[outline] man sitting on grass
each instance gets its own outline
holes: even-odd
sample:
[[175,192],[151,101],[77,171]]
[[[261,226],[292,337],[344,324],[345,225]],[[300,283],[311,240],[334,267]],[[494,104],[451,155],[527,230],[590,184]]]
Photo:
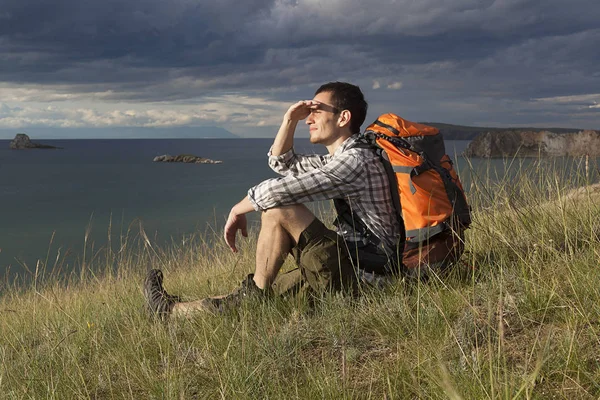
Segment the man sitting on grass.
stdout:
[[[367,103],[359,87],[348,83],[333,82],[320,86],[312,100],[303,100],[292,105],[286,112],[269,154],[268,165],[282,177],[267,180],[249,189],[247,196],[232,208],[224,229],[225,240],[233,252],[237,252],[236,237],[238,231],[247,236],[246,214],[253,211],[261,211],[261,227],[257,244],[255,271],[244,279],[240,287],[228,295],[189,302],[179,302],[177,297],[167,294],[162,285],[163,277],[160,270],[151,270],[146,278],[144,290],[149,309],[162,318],[169,314],[184,315],[198,310],[220,312],[237,307],[244,297],[293,292],[306,285],[316,294],[328,291],[342,291],[356,295],[359,278],[359,269],[386,274],[398,273],[397,250],[402,241],[402,230],[392,202],[388,177],[378,156],[372,148],[357,146],[358,135],[367,111]],[[327,228],[304,204],[328,199],[343,199],[353,212],[368,227],[370,239],[358,235],[349,228],[339,233]],[[327,147],[328,155],[301,155],[294,152],[293,143],[296,126],[300,120],[306,120],[309,130],[311,143],[318,143]],[[295,258],[298,268],[284,274],[277,275],[288,253]],[[364,264],[361,259],[370,259]]]

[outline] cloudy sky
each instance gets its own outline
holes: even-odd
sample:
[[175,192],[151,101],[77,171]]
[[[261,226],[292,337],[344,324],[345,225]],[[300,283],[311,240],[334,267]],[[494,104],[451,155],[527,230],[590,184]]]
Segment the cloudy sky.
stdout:
[[161,0],[0,0],[0,130],[23,130],[36,127],[76,128],[82,138],[94,134],[87,128],[130,127],[219,126],[241,136],[272,136],[290,102],[313,97],[314,90],[325,81],[342,80],[360,84],[370,104],[368,123],[380,113],[392,111],[414,121],[431,121],[480,126],[544,126],[600,129],[600,0]]

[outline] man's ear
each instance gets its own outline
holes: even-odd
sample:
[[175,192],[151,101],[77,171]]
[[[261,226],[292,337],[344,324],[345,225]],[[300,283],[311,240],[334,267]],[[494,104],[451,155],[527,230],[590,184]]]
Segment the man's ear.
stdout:
[[348,110],[342,110],[338,119],[338,125],[341,127],[345,127],[350,125],[351,116],[351,112]]

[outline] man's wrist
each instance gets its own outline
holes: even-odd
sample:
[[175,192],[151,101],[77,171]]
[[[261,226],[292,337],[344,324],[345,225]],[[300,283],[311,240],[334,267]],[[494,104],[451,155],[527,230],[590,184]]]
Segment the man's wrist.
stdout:
[[282,123],[288,126],[297,125],[299,121],[300,120],[294,119],[289,115],[285,114]]
[[233,206],[230,212],[230,216],[238,217],[238,216],[247,214],[248,213],[254,211],[254,207],[250,200],[249,199],[247,195],[245,198],[240,201],[240,202]]
[[230,216],[237,217],[241,215],[246,214],[239,210],[239,204],[238,202],[230,211]]

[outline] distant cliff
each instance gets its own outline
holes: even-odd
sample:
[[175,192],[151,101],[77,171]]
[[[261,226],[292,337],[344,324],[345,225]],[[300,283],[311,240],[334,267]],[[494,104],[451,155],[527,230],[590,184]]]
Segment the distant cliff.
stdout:
[[500,132],[487,132],[476,137],[468,146],[465,152],[465,156],[490,158],[505,157],[571,156],[579,156],[588,155],[594,157],[600,157],[600,132],[590,130],[561,134],[545,131],[538,132],[530,131],[509,130]]
[[572,128],[539,128],[521,127],[507,128],[485,127],[466,126],[435,122],[422,122],[423,124],[435,127],[440,130],[445,140],[472,140],[482,134],[489,132],[522,131],[527,131],[536,132],[547,131],[560,134],[579,131],[582,129]]

